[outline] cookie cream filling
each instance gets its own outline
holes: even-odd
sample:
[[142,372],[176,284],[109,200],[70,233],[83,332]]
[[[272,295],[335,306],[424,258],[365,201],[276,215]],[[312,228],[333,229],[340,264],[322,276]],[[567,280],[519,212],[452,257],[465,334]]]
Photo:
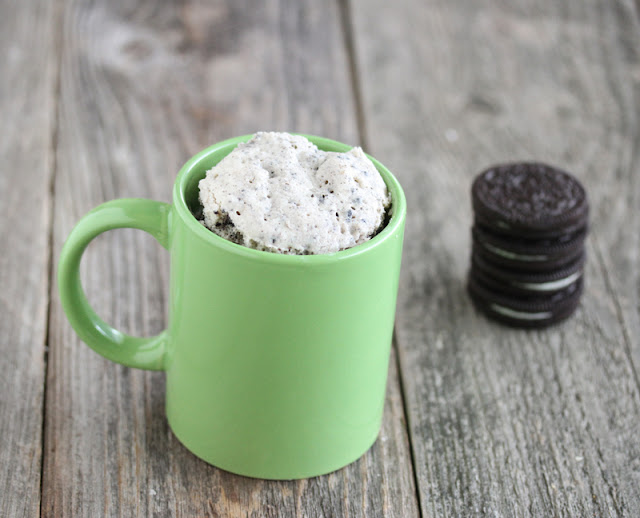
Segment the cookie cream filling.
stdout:
[[527,320],[531,321],[538,320],[543,320],[552,317],[552,312],[534,312],[536,313],[518,311],[493,303],[490,306],[492,310],[496,312],[505,316],[522,320]]
[[345,153],[327,152],[321,150],[304,137],[274,132],[259,132],[248,142],[240,144],[207,173],[205,178],[199,182],[199,197],[203,208],[204,224],[215,233],[233,242],[260,250],[286,254],[327,254],[353,247],[368,240],[379,231],[385,220],[390,204],[390,197],[386,185],[374,165],[358,146]]
[[559,280],[542,283],[532,283],[511,281],[511,283],[516,286],[534,291],[552,291],[562,289],[567,287],[580,278],[583,271],[579,271],[564,278]]
[[536,262],[537,261],[543,261],[547,260],[548,256],[544,255],[533,255],[517,254],[507,251],[485,242],[482,242],[483,246],[490,251],[495,254],[510,259],[515,260]]

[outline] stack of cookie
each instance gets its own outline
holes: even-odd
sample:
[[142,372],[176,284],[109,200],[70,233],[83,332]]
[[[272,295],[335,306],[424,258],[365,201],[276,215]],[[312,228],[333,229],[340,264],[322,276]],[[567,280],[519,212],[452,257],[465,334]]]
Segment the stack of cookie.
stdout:
[[504,323],[522,327],[544,327],[568,317],[577,307],[583,288],[583,271],[585,260],[584,242],[588,231],[588,203],[585,189],[575,177],[554,167],[538,163],[515,163],[491,167],[477,176],[472,187],[472,201],[475,219],[472,231],[473,244],[468,286],[469,293],[476,307],[491,317]]

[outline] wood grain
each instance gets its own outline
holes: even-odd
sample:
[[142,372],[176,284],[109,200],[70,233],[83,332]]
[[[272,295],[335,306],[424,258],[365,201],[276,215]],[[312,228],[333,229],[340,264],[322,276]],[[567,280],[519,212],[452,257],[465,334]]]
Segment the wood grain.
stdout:
[[[88,209],[108,199],[136,196],[168,200],[176,171],[190,155],[219,139],[263,129],[305,131],[356,143],[358,139],[348,67],[336,5],[311,2],[220,2],[96,1],[67,1],[64,20],[53,244],[55,256],[73,225]],[[389,390],[383,430],[379,441],[362,459],[346,469],[324,477],[298,482],[268,482],[235,476],[205,464],[185,450],[168,430],[164,413],[164,375],[123,368],[97,356],[78,340],[66,322],[53,286],[52,294],[50,367],[48,377],[43,494],[43,516],[378,516],[416,516],[417,504],[395,361],[391,364]],[[166,253],[142,232],[120,231],[102,236],[90,246],[83,262],[82,276],[89,298],[98,312],[117,327],[135,334],[152,334],[164,327],[167,304],[168,266]]]
[[[638,47],[638,14],[631,2],[570,1],[566,2],[403,0],[392,4],[376,0],[353,0],[351,14],[369,149],[395,172],[407,191],[409,212],[397,324],[398,347],[422,516],[640,516],[640,399],[637,376],[639,275],[638,262]],[[473,175],[493,162],[533,158],[566,167],[583,180],[591,196],[593,229],[588,245],[587,288],[581,308],[572,319],[549,330],[528,332],[504,328],[481,317],[470,305],[464,286],[470,248],[470,186]]]
[[[631,5],[609,10],[604,18],[605,24],[621,24],[626,29],[612,34],[616,41],[616,54],[604,56],[607,61],[607,80],[611,88],[610,99],[615,110],[601,114],[606,125],[616,124],[616,131],[609,137],[611,162],[601,166],[608,168],[610,181],[600,187],[598,212],[593,217],[597,230],[593,240],[594,252],[601,266],[607,292],[614,293],[616,314],[623,327],[625,345],[633,367],[636,384],[640,390],[640,302],[640,234],[637,230],[640,226],[640,110],[640,48],[637,36],[640,32],[640,4],[636,1],[635,6]],[[601,182],[600,170],[594,169],[590,171],[593,183]]]
[[40,506],[40,478],[42,454],[42,420],[43,416],[49,271],[49,235],[51,218],[52,139],[54,130],[57,50],[55,38],[57,30],[56,3],[4,2],[0,8],[0,134],[0,249],[0,384],[0,516],[20,517],[38,515]]

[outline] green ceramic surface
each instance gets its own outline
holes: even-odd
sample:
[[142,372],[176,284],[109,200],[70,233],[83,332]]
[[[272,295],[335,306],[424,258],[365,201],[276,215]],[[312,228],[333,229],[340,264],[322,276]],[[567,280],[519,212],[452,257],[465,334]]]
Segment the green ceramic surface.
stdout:
[[[106,358],[133,367],[166,371],[166,411],[172,431],[189,450],[211,464],[234,473],[260,478],[289,479],[315,476],[341,468],[360,457],[376,440],[381,423],[400,267],[406,207],[404,195],[396,179],[378,162],[373,159],[392,196],[392,217],[385,229],[371,240],[351,249],[328,255],[290,256],[252,250],[222,239],[198,223],[191,211],[197,206],[197,184],[209,169],[249,135],[220,142],[191,158],[177,175],[171,205],[143,199],[124,199],[107,202],[88,213],[72,231],[62,250],[59,269],[60,297],[68,319],[82,340]],[[132,337],[117,331],[100,319],[89,305],[81,287],[79,269],[81,257],[90,240],[106,230],[125,227],[137,228],[151,233],[171,254],[170,310],[167,330],[151,338]],[[304,135],[324,151],[347,151],[350,146],[322,138]]]

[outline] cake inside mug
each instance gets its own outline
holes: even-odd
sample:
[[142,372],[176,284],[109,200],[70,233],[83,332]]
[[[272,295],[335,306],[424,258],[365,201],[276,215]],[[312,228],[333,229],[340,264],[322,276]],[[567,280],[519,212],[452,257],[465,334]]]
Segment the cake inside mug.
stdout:
[[335,253],[366,242],[382,230],[387,223],[391,205],[391,199],[385,183],[374,165],[358,146],[344,153],[322,151],[305,137],[281,132],[259,132],[248,141],[240,144],[228,155],[206,173],[206,177],[199,181],[199,199],[201,206],[201,222],[214,233],[232,242],[255,249],[274,253],[303,255]]

